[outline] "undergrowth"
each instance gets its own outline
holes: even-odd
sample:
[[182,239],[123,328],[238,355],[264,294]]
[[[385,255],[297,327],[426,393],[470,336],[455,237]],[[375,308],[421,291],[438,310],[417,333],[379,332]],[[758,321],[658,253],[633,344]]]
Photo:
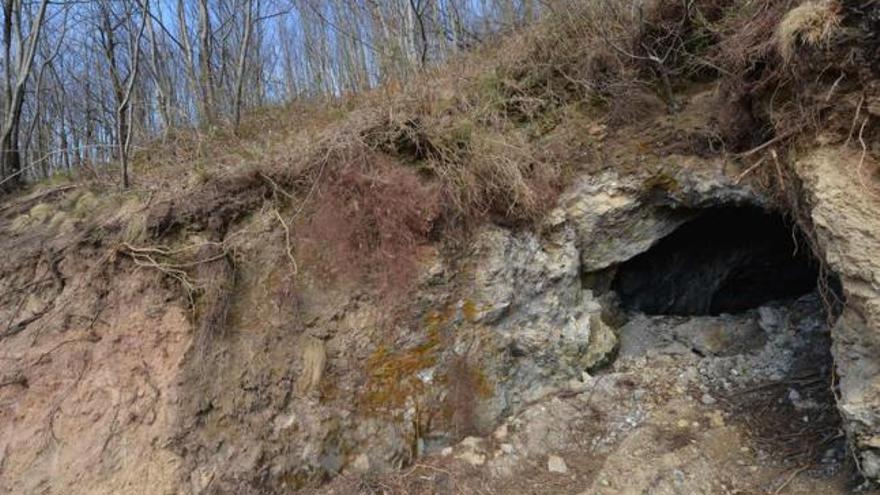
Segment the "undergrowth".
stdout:
[[414,281],[420,247],[433,242],[460,243],[476,225],[489,221],[519,228],[538,224],[571,178],[605,158],[589,152],[607,132],[587,132],[598,124],[612,133],[626,133],[628,126],[649,124],[655,116],[680,112],[689,87],[710,82],[718,89],[713,118],[706,116],[709,135],[721,137],[712,152],[726,152],[761,171],[776,169],[770,151],[785,165],[786,150],[821,133],[863,148],[877,132],[876,103],[877,7],[868,2],[833,0],[654,0],[640,3],[626,0],[567,0],[553,4],[542,22],[475,49],[400,86],[387,86],[362,94],[253,112],[238,129],[178,130],[135,154],[134,165],[141,189],[150,190],[146,242],[155,242],[182,230],[204,232],[219,242],[237,222],[269,203],[284,228],[288,258],[305,274],[329,283],[346,279],[385,294],[404,294]]
[[440,194],[436,187],[421,178],[414,169],[395,166],[384,157],[366,153],[351,162],[327,171],[316,186],[309,213],[300,225],[297,249],[307,265],[315,267],[325,279],[335,280],[341,277],[368,282],[386,295],[408,286],[417,266],[416,248],[427,239],[441,210]]

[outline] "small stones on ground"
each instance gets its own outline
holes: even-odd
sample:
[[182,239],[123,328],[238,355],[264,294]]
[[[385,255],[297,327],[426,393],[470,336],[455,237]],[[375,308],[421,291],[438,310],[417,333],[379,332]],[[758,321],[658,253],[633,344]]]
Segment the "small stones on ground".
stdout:
[[673,470],[673,476],[676,486],[680,486],[684,484],[686,480],[686,478],[685,473],[678,469],[674,469],[676,470]]
[[548,470],[553,473],[565,474],[569,471],[565,462],[561,457],[554,455],[550,455],[548,458]]
[[460,453],[456,454],[454,457],[475,466],[482,466],[486,461],[486,456],[484,450],[484,440],[480,438],[471,436],[464,439],[459,443]]
[[502,424],[501,426],[497,428],[493,434],[494,438],[499,441],[502,441],[506,439],[508,435],[508,428],[506,424]]
[[369,458],[367,455],[362,453],[357,456],[352,463],[352,468],[357,472],[364,473],[369,471],[371,466]]
[[474,450],[481,449],[484,441],[482,438],[471,436],[464,438],[460,443],[461,446],[470,450]]
[[726,425],[723,413],[719,410],[715,410],[710,413],[706,415],[709,420],[710,426],[714,428],[722,428]]
[[604,124],[595,123],[588,127],[587,131],[589,135],[597,139],[601,140],[606,137],[606,130],[607,128]]
[[701,402],[705,405],[713,405],[718,401],[708,393],[707,394],[703,394],[701,398]]
[[455,457],[458,459],[468,463],[474,466],[480,466],[484,464],[486,460],[486,456],[480,453],[468,451],[459,454]]

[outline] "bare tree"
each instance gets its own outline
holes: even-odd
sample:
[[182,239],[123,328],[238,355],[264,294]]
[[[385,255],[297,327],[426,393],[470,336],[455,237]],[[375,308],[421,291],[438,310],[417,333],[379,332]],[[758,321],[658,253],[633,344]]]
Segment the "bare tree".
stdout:
[[[98,32],[101,45],[104,52],[110,77],[112,82],[115,106],[114,110],[117,156],[121,165],[122,188],[129,188],[129,170],[128,163],[132,132],[132,96],[139,69],[141,42],[148,16],[147,9],[142,12],[139,28],[134,26],[135,10],[130,3],[125,4],[123,12],[117,15],[114,11],[116,4],[109,0],[99,0],[97,6],[101,22]],[[122,61],[118,49],[120,32],[127,37],[127,49],[123,52],[126,60]],[[148,9],[148,0],[143,5]]]
[[244,29],[243,40],[240,46],[238,62],[235,81],[235,87],[233,109],[234,114],[233,123],[237,128],[240,124],[243,82],[245,75],[246,62],[253,28],[253,19],[254,9],[253,0],[243,0],[244,7],[246,11],[244,25]]
[[122,186],[128,187],[130,152],[134,144],[168,136],[177,127],[212,127],[226,122],[238,127],[247,108],[305,98],[324,98],[363,91],[389,81],[404,81],[417,72],[472,46],[490,30],[519,25],[538,16],[544,5],[543,0],[151,0],[0,0],[3,9],[2,98],[0,109],[0,190],[8,191],[29,180],[82,167],[97,175],[103,167],[119,164],[122,168]]
[[144,13],[146,24],[146,28],[149,35],[150,49],[149,68],[157,94],[157,109],[161,116],[165,134],[176,124],[177,120],[174,116],[175,90],[172,76],[169,71],[166,53],[157,40],[157,35],[153,20],[153,16],[148,2],[142,0],[139,5]]
[[199,57],[200,78],[199,79],[201,87],[204,109],[204,117],[208,125],[212,125],[216,123],[215,111],[215,93],[213,67],[212,57],[213,51],[213,42],[211,18],[208,6],[208,0],[198,0]]
[[30,30],[25,36],[22,32],[23,26],[23,11],[21,0],[3,0],[3,58],[5,73],[3,101],[4,118],[0,132],[0,166],[4,176],[0,184],[5,183],[4,189],[9,190],[19,185],[21,181],[20,175],[23,171],[19,141],[19,130],[21,126],[22,107],[27,83],[32,71],[34,58],[44,21],[48,0],[41,0],[36,16],[30,21]]

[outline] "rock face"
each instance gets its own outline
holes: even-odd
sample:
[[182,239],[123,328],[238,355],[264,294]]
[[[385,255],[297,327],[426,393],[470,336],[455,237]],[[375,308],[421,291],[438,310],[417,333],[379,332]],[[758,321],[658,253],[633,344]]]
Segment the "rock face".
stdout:
[[[751,378],[773,380],[789,371],[753,365],[790,359],[789,335],[766,340],[787,313],[769,306],[746,318],[703,316],[695,324],[669,316],[623,315],[614,287],[618,269],[711,207],[766,206],[763,196],[708,167],[623,175],[607,172],[579,177],[539,228],[532,231],[486,225],[455,260],[427,249],[418,286],[408,297],[406,319],[391,313],[382,301],[348,286],[335,291],[303,279],[293,292],[284,256],[271,241],[273,219],[249,219],[254,236],[238,247],[244,259],[237,278],[225,330],[205,337],[157,273],[139,273],[81,292],[73,282],[82,265],[36,265],[53,282],[37,294],[0,311],[17,332],[3,337],[0,415],[5,433],[0,438],[0,491],[90,493],[129,491],[180,493],[283,493],[320,483],[341,474],[373,472],[401,467],[422,455],[448,451],[450,458],[497,473],[512,473],[537,459],[542,474],[563,475],[596,462],[579,456],[564,420],[578,417],[585,435],[603,430],[592,447],[601,453],[646,420],[643,405],[652,377],[642,379],[645,390],[628,390],[633,377],[618,369],[610,380],[590,376],[622,354],[625,360],[659,347],[678,355],[698,355],[722,364],[699,371],[726,383],[740,383],[726,374],[733,368],[750,368]],[[872,191],[865,190],[852,166],[859,158],[826,149],[803,159],[798,166],[824,260],[841,281],[846,304],[833,330],[834,354],[840,379],[839,407],[865,474],[880,479],[880,228]],[[24,269],[4,275],[2,289],[14,291],[31,273]],[[668,458],[671,487],[694,482]],[[670,340],[661,342],[632,328],[662,329]],[[93,302],[98,316],[74,314],[69,308]],[[704,406],[715,406],[716,400],[707,388],[696,399]],[[654,429],[679,422],[672,407]],[[607,403],[593,405],[585,390],[595,390]],[[614,487],[596,479],[596,493],[614,492]],[[150,452],[151,462],[135,463],[136,452]],[[717,413],[711,423],[714,432],[725,428]],[[650,440],[637,436],[627,440],[635,446]],[[60,473],[53,460],[61,459],[67,470]],[[128,355],[125,367],[111,355]],[[28,325],[44,316],[47,327]],[[695,376],[670,379],[695,384]],[[638,479],[630,485],[649,486],[652,481]],[[155,336],[143,344],[137,335]]]
[[[100,257],[68,257],[54,268],[56,280],[62,281],[56,289],[43,286],[40,295],[27,297],[24,311],[17,314],[15,305],[3,304],[0,313],[5,321],[38,317],[28,329],[0,340],[0,493],[84,493],[107,494],[131,492],[174,493],[181,486],[181,459],[166,447],[172,442],[178,399],[177,377],[192,339],[184,308],[168,304],[165,295],[152,289],[161,279],[146,271],[110,280],[103,276]],[[23,279],[8,273],[3,278],[3,290],[22,286],[35,278],[26,271]],[[36,274],[52,272],[45,264]]]
[[583,373],[608,360],[617,346],[617,338],[606,310],[614,305],[605,304],[602,295],[608,289],[609,268],[646,250],[697,214],[697,209],[721,205],[761,204],[760,196],[720,175],[706,173],[700,176],[663,176],[663,189],[652,188],[657,178],[621,178],[611,174],[583,178],[562,197],[559,208],[551,212],[540,233],[511,231],[498,227],[489,227],[477,237],[472,255],[473,283],[470,288],[476,308],[473,322],[491,329],[501,349],[506,349],[503,361],[491,352],[481,354],[483,362],[492,362],[491,373],[503,386],[496,387],[494,421],[571,380],[580,380]]
[[[633,317],[620,331],[622,340],[618,357],[601,374],[585,378],[582,383],[523,407],[483,440],[471,437],[444,449],[442,455],[421,460],[401,481],[400,493],[441,493],[450,484],[463,493],[479,492],[480,487],[490,486],[495,493],[539,493],[551,486],[553,493],[577,495],[763,493],[791,476],[791,466],[778,465],[765,446],[751,444],[745,425],[764,420],[781,440],[815,431],[836,435],[840,422],[825,382],[818,384],[796,379],[815,371],[818,363],[829,363],[829,330],[819,295],[815,291],[795,300],[781,301],[734,315],[688,317],[672,316]],[[799,495],[848,493],[814,474],[787,482],[787,492]],[[837,471],[845,454],[840,440],[828,444],[824,470]],[[339,495],[353,492],[352,486],[337,480],[320,493]],[[768,379],[780,381],[781,387],[766,387]],[[756,388],[769,393],[736,394]],[[393,473],[376,485],[395,480]],[[817,437],[809,436],[808,450]]]
[[696,169],[660,170],[646,177],[620,176],[611,172],[583,177],[574,184],[560,201],[560,207],[550,214],[549,225],[569,224],[574,231],[584,273],[596,272],[627,260],[647,250],[658,241],[695,216],[697,209],[723,205],[765,205],[765,200],[749,188],[736,185],[733,180],[719,173]]
[[[612,354],[619,336],[606,325],[608,303],[602,295],[616,266],[644,252],[696,215],[697,210],[716,206],[765,205],[762,197],[720,175],[683,172],[676,176],[651,177],[638,181],[609,174],[583,178],[572,187],[545,223],[543,235],[513,233],[497,228],[480,237],[475,290],[480,295],[480,320],[496,329],[506,339],[515,358],[507,364],[507,372],[515,377],[502,392],[508,412],[534,399],[537,384],[547,386],[578,378],[578,372],[590,368]],[[839,406],[853,448],[857,451],[862,472],[870,478],[880,479],[880,257],[880,212],[874,206],[877,194],[859,178],[858,157],[840,150],[819,150],[801,160],[797,167],[822,255],[828,267],[828,281],[839,275],[845,304],[832,333],[835,362],[840,378]],[[712,354],[711,336],[701,335],[698,352]],[[779,277],[790,281],[794,275],[780,272]]]
[[870,478],[880,479],[880,256],[880,210],[876,208],[877,192],[862,180],[858,154],[842,149],[824,149],[813,152],[798,163],[798,171],[804,181],[811,209],[811,217],[828,266],[840,277],[846,304],[833,330],[835,363],[840,377],[839,409],[843,415],[852,446],[858,454],[862,471]]

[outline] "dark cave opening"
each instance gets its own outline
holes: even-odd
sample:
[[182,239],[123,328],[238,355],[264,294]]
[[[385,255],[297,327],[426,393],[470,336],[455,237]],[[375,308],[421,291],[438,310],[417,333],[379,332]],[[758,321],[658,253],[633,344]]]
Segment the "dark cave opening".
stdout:
[[793,298],[816,290],[819,266],[796,227],[780,215],[754,206],[730,206],[709,209],[655,244],[651,249],[619,265],[612,286],[625,308],[649,314],[686,315],[717,315],[723,313],[735,313],[758,307],[771,301]]
[[[676,359],[676,366],[695,366],[700,391],[708,390],[709,402],[722,395],[721,409],[756,438],[762,438],[768,461],[785,466],[794,457],[831,475],[847,467],[846,437],[840,434],[843,426],[836,402],[835,364],[831,349],[831,326],[842,310],[843,296],[839,278],[832,272],[820,272],[822,264],[809,247],[804,233],[782,215],[754,206],[726,206],[702,210],[646,251],[602,274],[597,286],[601,294],[610,285],[625,313],[610,312],[620,320],[618,356],[620,369],[655,360]],[[705,394],[691,398],[704,402]]]

